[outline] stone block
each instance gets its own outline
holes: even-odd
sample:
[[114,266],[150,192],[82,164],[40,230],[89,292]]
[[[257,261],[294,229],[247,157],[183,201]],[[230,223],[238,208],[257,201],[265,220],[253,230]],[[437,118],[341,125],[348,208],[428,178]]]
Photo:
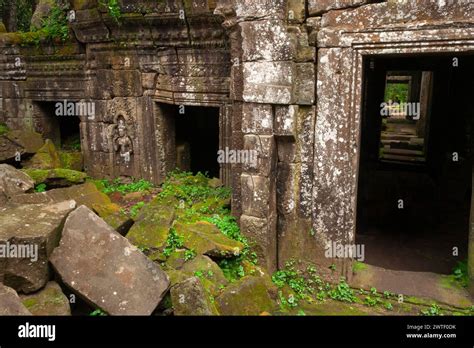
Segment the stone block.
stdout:
[[290,24],[291,23],[303,23],[305,19],[306,14],[305,7],[305,0],[288,0],[287,9],[287,18]]
[[363,4],[368,3],[368,0],[308,0],[308,11],[310,16],[316,16],[331,10],[340,9],[351,7],[359,6]]
[[0,283],[0,316],[30,316],[32,315],[22,303],[20,298],[15,290]]
[[244,62],[264,60],[265,61],[279,61],[292,60],[296,49],[296,43],[287,32],[285,23],[281,20],[262,20],[258,21],[244,22],[240,23],[242,39],[242,48],[243,52],[242,59]]
[[296,104],[305,105],[310,105],[314,104],[315,100],[315,84],[316,80],[315,71],[315,63],[298,63],[296,65],[296,69],[295,90],[294,88],[295,95],[294,100]]
[[267,104],[244,103],[242,106],[242,132],[245,134],[262,134],[271,135],[273,132],[273,113],[272,106]]
[[243,62],[243,100],[247,102],[278,104],[292,104],[292,97],[293,85],[296,77],[294,64],[290,62]]
[[236,16],[240,19],[245,19],[250,20],[263,17],[278,17],[282,19],[286,17],[285,12],[285,0],[262,0],[258,1],[252,0],[235,0],[235,8]]
[[296,137],[297,127],[297,115],[299,110],[297,105],[287,105],[283,106],[276,106],[275,111],[274,134],[280,136],[290,136],[294,139]]
[[125,97],[140,96],[143,94],[140,74],[137,70],[97,70],[97,78],[94,85],[96,96],[102,99],[106,99],[116,97]]
[[88,302],[112,315],[150,315],[162,300],[169,286],[169,279],[157,264],[151,261],[125,238],[120,235],[95,214],[85,206],[81,206],[69,215],[65,223],[60,244],[53,252],[50,261],[65,283]]
[[274,168],[275,146],[275,141],[273,135],[244,135],[244,149],[248,155],[247,161],[242,164],[243,172],[267,177],[271,176]]
[[240,227],[243,235],[247,237],[254,247],[253,248],[257,254],[260,264],[267,268],[270,273],[276,271],[277,259],[277,244],[276,221],[274,215],[270,215],[264,218],[261,218],[245,215],[240,216]]
[[49,279],[48,259],[59,241],[62,226],[67,215],[76,205],[75,201],[64,201],[59,203],[49,204],[39,204],[23,205],[16,207],[0,209],[0,242],[2,253],[0,260],[0,281],[18,291],[28,293],[38,290],[44,286]]
[[271,196],[271,187],[270,183],[271,179],[261,176],[243,174],[241,175],[242,195],[242,208],[243,214],[256,217],[263,218],[269,216],[272,209],[272,204],[274,201]]

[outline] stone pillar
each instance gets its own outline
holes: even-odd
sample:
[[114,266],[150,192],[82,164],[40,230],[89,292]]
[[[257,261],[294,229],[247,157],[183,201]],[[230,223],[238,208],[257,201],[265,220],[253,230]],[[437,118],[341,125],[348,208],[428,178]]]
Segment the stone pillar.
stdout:
[[[233,133],[233,147],[257,152],[258,158],[256,163],[245,163],[233,166],[234,186],[233,213],[240,216],[241,230],[255,246],[258,255],[271,272],[289,258],[304,256],[310,247],[298,233],[292,233],[295,227],[300,226],[299,231],[306,236],[310,236],[311,220],[312,155],[315,113],[314,107],[315,97],[315,48],[308,45],[308,34],[301,25],[305,19],[304,1],[265,0],[257,2],[249,0],[221,1],[216,11],[224,17],[224,27],[228,28],[231,45],[232,63],[231,96],[234,104]],[[285,202],[291,206],[290,215],[285,215]],[[280,254],[284,261],[278,261]],[[283,235],[289,237],[278,240]]]

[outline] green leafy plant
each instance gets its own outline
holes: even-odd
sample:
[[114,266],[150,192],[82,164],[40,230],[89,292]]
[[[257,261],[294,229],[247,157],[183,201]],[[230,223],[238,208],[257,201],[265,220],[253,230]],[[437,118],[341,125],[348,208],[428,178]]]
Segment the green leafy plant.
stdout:
[[442,315],[441,312],[441,308],[437,305],[433,303],[428,309],[424,310],[421,311],[422,314],[426,316],[437,316]]
[[231,282],[233,282],[245,276],[245,271],[242,264],[242,259],[243,258],[239,257],[238,258],[230,259],[225,259],[218,262],[219,267],[221,268],[223,272],[225,277]]
[[196,256],[196,252],[194,250],[190,249],[191,250],[186,250],[185,253],[184,260],[187,261],[194,259]]
[[374,298],[370,296],[366,296],[364,302],[367,305],[372,307],[377,305],[378,301],[377,298]]
[[[252,250],[245,237],[241,234],[240,229],[234,217],[230,214],[230,210],[225,207],[226,203],[230,197],[231,192],[229,188],[221,187],[210,187],[208,184],[210,179],[204,174],[200,173],[194,175],[188,172],[174,171],[167,176],[157,200],[165,200],[170,197],[177,200],[176,208],[178,211],[178,221],[185,223],[192,223],[198,221],[206,221],[216,226],[223,234],[232,239],[241,242],[244,246],[240,253],[234,257],[218,261],[218,265],[222,269],[225,276],[231,282],[238,280],[246,274],[243,263],[247,261],[253,264],[257,264],[257,255]],[[190,258],[193,256],[192,251],[186,251],[184,255]],[[169,237],[174,238],[173,233]],[[252,269],[248,271],[252,274]]]
[[183,247],[183,237],[177,234],[176,230],[173,228],[171,228],[166,242],[166,245],[163,251],[163,254],[168,257],[173,252],[177,249]]
[[108,0],[107,2],[103,1],[100,2],[101,5],[106,7],[108,11],[108,14],[118,23],[120,23],[120,20],[122,16],[121,10],[119,5],[118,0]]
[[352,290],[342,277],[338,285],[333,289],[329,292],[329,296],[333,299],[340,301],[347,302],[351,303],[356,302],[357,298],[354,294],[353,290]]
[[312,265],[307,266],[306,270],[300,270],[296,268],[296,260],[290,260],[285,263],[285,268],[277,271],[272,276],[272,281],[277,287],[281,288],[288,286],[295,295],[297,300],[306,300],[310,301],[312,296],[318,291],[319,291],[316,296],[319,300],[324,300],[326,297],[326,293],[327,287],[317,274],[316,268]]
[[293,308],[298,306],[298,299],[292,294],[289,295],[288,298],[286,297],[285,296],[281,290],[278,293],[279,298],[280,308],[285,311],[288,308]]
[[456,281],[463,287],[467,287],[469,283],[469,277],[468,272],[467,261],[461,261],[463,262],[458,262],[456,266],[453,270],[453,274],[452,275],[455,281]]
[[90,316],[107,316],[107,313],[106,313],[100,309],[97,309],[95,310],[88,315]]
[[234,216],[228,215],[223,215],[225,216],[215,214],[211,217],[204,218],[204,220],[216,225],[223,234],[232,239],[240,242],[244,244],[244,245],[248,245],[247,239],[242,235],[239,227]]
[[41,183],[37,185],[36,184],[35,191],[36,192],[45,192],[47,188],[47,185],[45,183]]
[[66,6],[59,6],[58,2],[52,8],[47,18],[43,19],[40,29],[33,29],[29,32],[23,32],[19,34],[24,44],[32,44],[39,45],[41,39],[51,42],[58,40],[63,42],[69,40],[69,31],[67,15],[67,10],[70,9]]
[[145,204],[145,202],[141,201],[134,205],[130,208],[130,216],[133,218],[135,218],[140,210]]
[[137,181],[133,181],[132,183],[122,183],[119,178],[112,181],[105,179],[100,181],[103,186],[102,191],[107,194],[118,192],[124,194],[132,192],[140,192],[149,190],[153,188],[153,184],[147,181],[148,180],[141,179]]

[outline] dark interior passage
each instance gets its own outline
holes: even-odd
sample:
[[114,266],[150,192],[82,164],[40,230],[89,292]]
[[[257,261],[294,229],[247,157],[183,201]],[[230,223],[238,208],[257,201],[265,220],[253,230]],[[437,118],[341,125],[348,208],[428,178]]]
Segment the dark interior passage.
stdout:
[[35,116],[39,130],[45,139],[51,139],[56,146],[65,149],[73,149],[77,150],[80,146],[80,118],[76,115],[65,115],[57,114],[57,108],[56,104],[61,102],[37,102],[36,105],[37,106]]
[[[472,100],[474,93],[474,61],[472,56],[457,56],[458,67],[452,56],[414,56],[408,57],[366,59],[365,63],[364,98],[361,132],[361,147],[359,177],[356,243],[365,244],[365,262],[390,269],[450,273],[457,262],[466,260],[467,254],[472,182],[472,126],[474,111]],[[407,97],[409,102],[418,103],[423,117],[414,117],[397,112],[387,117],[381,115],[381,104],[386,97],[387,77],[391,72],[400,72],[399,76],[412,76],[413,80]]]
[[191,172],[196,173],[198,172],[207,173],[212,177],[219,177],[219,166],[217,162],[217,155],[219,144],[219,109],[207,107],[193,107],[185,106],[183,114],[178,114],[176,121],[176,142],[177,148],[184,146],[186,149],[189,145],[189,167]]
[[165,148],[166,166],[167,170],[173,170],[177,168],[185,171],[206,173],[211,177],[219,177],[220,173],[220,167],[217,161],[217,155],[219,148],[219,108],[213,107],[181,106],[158,104],[158,113],[160,116],[158,122],[162,124],[163,134],[163,140]]

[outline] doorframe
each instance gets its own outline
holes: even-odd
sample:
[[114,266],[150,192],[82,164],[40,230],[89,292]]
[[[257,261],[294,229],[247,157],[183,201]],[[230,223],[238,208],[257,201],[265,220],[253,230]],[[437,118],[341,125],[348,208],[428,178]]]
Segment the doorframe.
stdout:
[[[441,27],[437,29],[397,29],[389,31],[376,31],[372,29],[364,29],[360,31],[338,30],[336,36],[334,29],[324,28],[319,32],[318,43],[319,50],[318,65],[317,114],[315,136],[313,226],[321,248],[330,243],[355,244],[358,185],[360,157],[362,108],[363,96],[364,58],[389,56],[393,57],[418,54],[439,54],[474,53],[474,26],[462,29]],[[341,274],[351,281],[353,259],[348,258],[342,260]],[[471,205],[469,253],[474,253],[474,209]],[[469,257],[468,267],[471,271],[470,278],[473,285],[474,273],[474,257]],[[474,286],[471,286],[471,294],[474,290]]]

